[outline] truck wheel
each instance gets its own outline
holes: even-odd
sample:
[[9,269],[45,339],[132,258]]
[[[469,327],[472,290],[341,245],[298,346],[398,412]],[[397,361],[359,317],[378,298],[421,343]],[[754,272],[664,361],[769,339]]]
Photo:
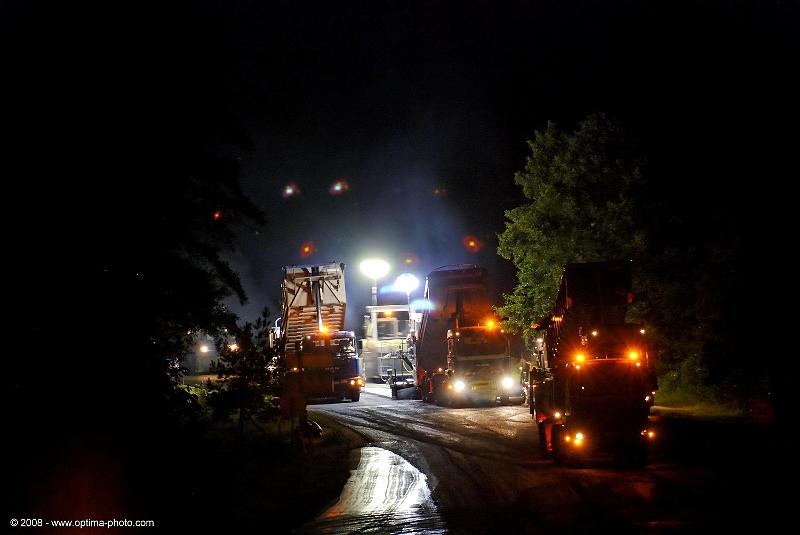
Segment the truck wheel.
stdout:
[[462,400],[458,399],[456,396],[452,395],[446,395],[445,402],[444,404],[448,407],[453,408],[460,408],[462,405]]
[[548,459],[552,458],[553,454],[552,448],[548,448],[547,443],[545,424],[541,422],[536,426],[538,427],[539,445],[539,449],[542,459]]
[[563,429],[561,425],[553,425],[551,430],[552,458],[556,464],[565,465],[569,464],[569,457],[568,452],[565,448],[562,441],[562,435]]
[[360,391],[355,391],[351,393],[350,398],[353,402],[358,402],[360,398]]

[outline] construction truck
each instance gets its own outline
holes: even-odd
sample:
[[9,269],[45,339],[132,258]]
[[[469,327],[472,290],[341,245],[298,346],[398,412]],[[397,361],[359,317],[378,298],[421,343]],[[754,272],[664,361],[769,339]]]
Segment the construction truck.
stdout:
[[524,394],[516,364],[511,362],[508,337],[494,317],[488,290],[488,275],[486,269],[471,264],[436,269],[426,277],[425,297],[430,307],[423,312],[420,330],[416,340],[415,352],[416,364],[416,384],[422,401],[453,406],[473,402],[489,401],[493,402],[524,401]]
[[387,383],[407,380],[411,382],[413,378],[413,368],[407,363],[409,352],[409,338],[416,332],[414,317],[417,313],[411,312],[408,304],[386,304],[367,306],[363,324],[364,338],[359,340],[359,347],[366,382],[377,383]]
[[540,450],[544,458],[552,457],[558,462],[572,462],[598,455],[609,454],[621,459],[645,462],[648,442],[654,438],[654,432],[648,428],[648,416],[656,388],[646,330],[643,326],[626,322],[625,317],[631,301],[631,262],[599,262],[568,265],[564,268],[554,306],[550,314],[533,326],[544,331],[537,354],[538,362],[529,385],[530,410],[538,426]]
[[[307,400],[314,398],[347,398],[358,402],[364,382],[361,373],[354,331],[343,331],[346,306],[344,263],[329,263],[324,265],[302,266],[287,266],[283,268],[284,276],[282,288],[282,310],[279,349],[285,360],[286,373],[284,391],[285,396],[304,408]],[[296,406],[292,412],[296,413],[300,411]]]

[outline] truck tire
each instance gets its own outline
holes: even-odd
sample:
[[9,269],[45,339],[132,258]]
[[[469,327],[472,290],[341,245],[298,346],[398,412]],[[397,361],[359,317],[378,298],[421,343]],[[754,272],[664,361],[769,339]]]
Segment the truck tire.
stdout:
[[564,447],[561,436],[563,431],[562,425],[553,425],[551,431],[552,457],[555,463],[561,465],[565,465],[569,464],[568,453]]
[[355,391],[350,394],[350,398],[352,402],[358,402],[360,399],[360,391]]
[[548,449],[547,444],[545,424],[541,422],[536,426],[538,427],[539,445],[539,451],[542,459],[549,459],[553,457],[553,453],[552,449]]

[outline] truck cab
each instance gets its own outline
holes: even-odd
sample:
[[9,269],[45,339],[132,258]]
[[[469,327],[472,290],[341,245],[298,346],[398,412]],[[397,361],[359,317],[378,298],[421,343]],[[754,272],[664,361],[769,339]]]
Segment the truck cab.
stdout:
[[636,325],[624,324],[603,329],[591,328],[571,348],[567,343],[561,352],[560,359],[552,369],[540,372],[533,390],[531,410],[539,426],[540,446],[545,456],[554,455],[558,461],[568,461],[602,452],[643,460],[647,444],[654,436],[648,428],[648,417],[655,393],[654,376],[649,365],[649,353],[644,329]]
[[302,341],[299,354],[298,365],[304,373],[304,388],[309,398],[320,397],[332,397],[347,398],[357,402],[360,398],[360,392],[364,382],[361,376],[360,361],[355,346],[355,334],[351,331],[339,331],[329,332],[323,331],[306,335]]
[[503,330],[491,323],[483,326],[470,326],[447,330],[447,367],[439,384],[435,384],[434,388],[438,386],[445,401],[454,406],[470,402],[523,402],[524,394],[519,378],[518,370],[512,370],[508,337]]

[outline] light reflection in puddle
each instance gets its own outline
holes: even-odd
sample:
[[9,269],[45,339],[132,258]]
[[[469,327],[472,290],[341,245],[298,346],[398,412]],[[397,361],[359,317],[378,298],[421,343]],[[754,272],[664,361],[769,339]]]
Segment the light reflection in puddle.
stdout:
[[339,501],[316,520],[302,527],[300,533],[317,533],[334,534],[357,533],[392,534],[446,534],[446,528],[432,500],[426,476],[403,458],[385,449],[376,447],[361,448],[361,457],[358,467],[353,471],[340,496]]

